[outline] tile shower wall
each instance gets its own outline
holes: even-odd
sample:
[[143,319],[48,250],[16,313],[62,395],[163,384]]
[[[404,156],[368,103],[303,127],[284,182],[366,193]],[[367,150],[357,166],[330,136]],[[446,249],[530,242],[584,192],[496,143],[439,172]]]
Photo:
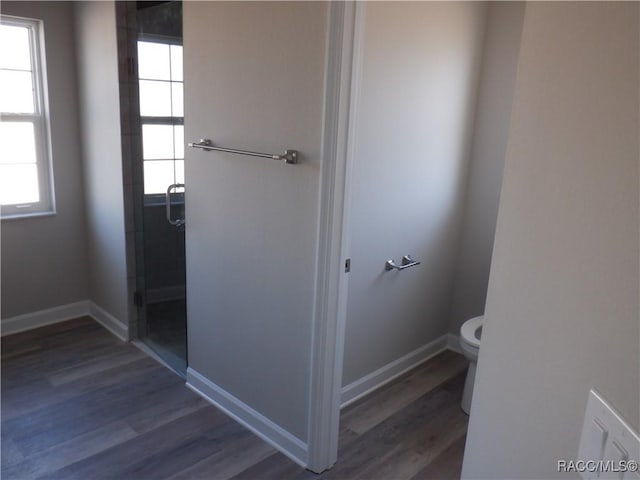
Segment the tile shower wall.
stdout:
[[136,160],[141,158],[141,135],[138,108],[138,90],[136,70],[137,58],[136,39],[137,35],[136,2],[116,2],[116,14],[120,100],[124,197],[125,223],[127,262],[127,284],[129,303],[130,332],[133,338],[137,337],[137,312],[133,300],[134,292],[144,287],[143,220],[143,181],[141,161]]

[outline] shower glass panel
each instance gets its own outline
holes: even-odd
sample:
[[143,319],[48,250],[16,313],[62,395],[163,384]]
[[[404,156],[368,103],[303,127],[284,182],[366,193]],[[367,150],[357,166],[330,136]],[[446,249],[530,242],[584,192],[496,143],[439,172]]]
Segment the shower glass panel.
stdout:
[[[137,2],[136,14],[138,35],[136,45],[139,102],[136,106],[139,110],[142,156],[138,159],[142,167],[142,231],[143,269],[143,279],[138,281],[139,304],[138,337],[178,373],[185,376],[187,364],[185,261],[185,235],[183,222],[169,223],[168,219],[184,219],[184,137],[182,57],[182,3],[177,1],[155,2]],[[166,195],[170,186],[174,186],[170,195]]]

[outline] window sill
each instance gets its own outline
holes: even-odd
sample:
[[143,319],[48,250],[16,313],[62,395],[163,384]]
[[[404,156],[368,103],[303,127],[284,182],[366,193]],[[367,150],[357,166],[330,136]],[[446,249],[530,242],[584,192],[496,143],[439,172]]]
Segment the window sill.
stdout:
[[[164,203],[149,203],[145,202],[144,205],[145,208],[149,207],[150,208],[157,207],[166,208],[166,204]],[[180,206],[184,205],[184,201],[172,201],[170,206]]]
[[26,219],[34,218],[47,217],[55,216],[58,213],[55,211],[47,211],[45,212],[22,213],[14,214],[3,214],[0,218],[1,221],[6,221]]
[[[163,194],[145,194],[144,199],[144,207],[166,207],[166,196]],[[184,193],[172,195],[171,205],[184,205]]]

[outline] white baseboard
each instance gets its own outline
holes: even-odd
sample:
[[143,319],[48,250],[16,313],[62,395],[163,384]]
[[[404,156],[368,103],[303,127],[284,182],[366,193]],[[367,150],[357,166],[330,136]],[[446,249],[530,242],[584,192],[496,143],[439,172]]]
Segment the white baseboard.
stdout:
[[464,354],[464,353],[461,348],[460,343],[460,339],[459,335],[450,333],[447,336],[447,348],[450,350],[460,354]]
[[84,316],[90,316],[123,341],[129,341],[129,331],[128,326],[91,301],[86,300],[64,305],[3,319],[0,323],[0,330],[2,336],[18,333],[45,326],[66,321]]
[[341,388],[341,408],[343,408],[395,379],[405,373],[421,364],[449,347],[449,339],[447,333],[433,341],[413,351],[398,359],[387,364],[375,371]]
[[306,468],[308,461],[308,445],[301,440],[226,391],[190,367],[187,370],[187,386],[274,447],[298,464]]
[[113,334],[123,341],[127,342],[130,338],[128,325],[124,323],[93,302],[89,300],[89,315]]
[[36,328],[61,322],[84,316],[89,315],[89,301],[81,301],[38,311],[2,319],[0,326],[1,335],[3,336],[22,332]]

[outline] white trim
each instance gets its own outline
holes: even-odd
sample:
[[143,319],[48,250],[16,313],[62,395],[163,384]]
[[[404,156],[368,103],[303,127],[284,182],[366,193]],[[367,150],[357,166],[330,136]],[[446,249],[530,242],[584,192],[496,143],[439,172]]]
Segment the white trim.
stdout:
[[84,316],[89,315],[89,301],[84,301],[76,302],[38,311],[7,318],[2,319],[0,326],[1,336],[9,335],[65,321]]
[[37,212],[25,214],[5,215],[1,217],[2,222],[8,221],[35,218],[52,216],[56,216],[58,214],[54,211],[50,211],[46,212]]
[[356,4],[352,2],[331,2],[326,64],[325,95],[321,176],[321,196],[319,218],[316,289],[311,354],[310,404],[308,430],[308,456],[307,469],[319,473],[329,468],[337,461],[340,409],[340,392],[342,372],[347,279],[343,269],[347,224],[345,204],[349,181],[348,161],[349,112],[351,108],[352,71]]
[[448,348],[448,335],[446,334],[433,341],[389,363],[342,388],[341,403],[341,409],[374,391],[420,365]]
[[0,205],[0,216],[1,220],[37,216],[33,214],[56,214],[53,163],[52,165],[51,129],[50,121],[46,53],[43,20],[0,14],[0,22],[4,25],[8,25],[27,29],[29,33],[30,70],[32,79],[34,109],[33,113],[24,113],[2,112],[3,121],[25,122],[33,125],[39,200],[17,204]]
[[303,467],[307,467],[308,455],[308,445],[301,440],[247,405],[243,402],[190,367],[188,367],[186,386],[214,405],[239,423],[276,448],[292,460]]
[[125,342],[129,341],[129,329],[127,325],[90,300],[89,303],[89,315],[113,334],[120,339]]
[[464,354],[460,345],[460,339],[459,335],[450,333],[448,334],[447,343],[447,349],[460,354]]
[[129,340],[129,331],[128,326],[110,314],[90,300],[85,300],[78,302],[72,303],[38,311],[2,319],[0,326],[1,336],[9,335],[26,331],[45,326],[66,321],[85,316],[90,316],[113,334],[125,342]]

